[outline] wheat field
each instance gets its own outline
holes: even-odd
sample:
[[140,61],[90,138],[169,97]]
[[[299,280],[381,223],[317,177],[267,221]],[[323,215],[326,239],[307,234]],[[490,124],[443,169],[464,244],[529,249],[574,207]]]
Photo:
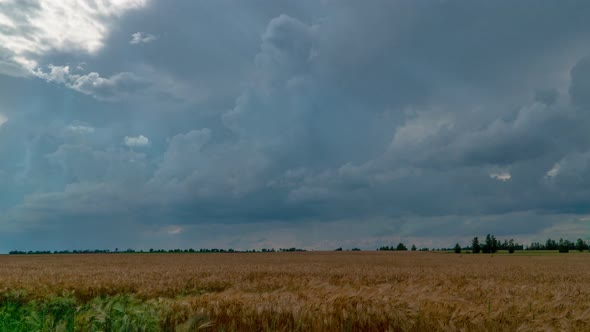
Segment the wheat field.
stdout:
[[[119,312],[126,327],[117,330],[190,331],[194,330],[227,331],[524,331],[557,330],[577,331],[590,330],[590,255],[573,253],[536,256],[455,254],[435,252],[314,252],[280,253],[192,254],[115,254],[16,256],[0,255],[0,291],[2,303],[0,317],[6,321],[20,311],[23,322],[34,312],[38,317],[39,330],[108,330],[108,313]],[[26,330],[32,327],[14,322],[3,330]],[[57,306],[67,313],[67,321],[50,312]],[[32,305],[35,311],[23,311]]]

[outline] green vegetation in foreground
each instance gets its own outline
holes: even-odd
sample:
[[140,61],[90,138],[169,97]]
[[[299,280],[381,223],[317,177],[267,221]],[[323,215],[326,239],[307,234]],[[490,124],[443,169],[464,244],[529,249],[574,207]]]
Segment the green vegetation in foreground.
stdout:
[[142,301],[130,295],[119,295],[108,297],[97,297],[83,304],[71,296],[57,296],[41,300],[35,300],[27,301],[22,294],[15,293],[10,295],[5,295],[0,304],[0,331],[4,332],[59,331],[146,331],[196,331],[210,327],[208,320],[204,315],[188,315],[184,312],[175,310],[168,302],[161,300]]

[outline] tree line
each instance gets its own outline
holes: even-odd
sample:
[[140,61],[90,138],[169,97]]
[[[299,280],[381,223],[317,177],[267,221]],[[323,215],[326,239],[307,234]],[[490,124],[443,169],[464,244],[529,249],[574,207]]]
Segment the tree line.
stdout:
[[[590,249],[588,243],[579,237],[575,242],[561,238],[557,241],[550,238],[547,239],[544,244],[539,242],[534,242],[525,247],[524,245],[515,243],[513,239],[507,240],[503,242],[498,241],[493,235],[488,234],[483,245],[479,244],[478,237],[473,238],[471,247],[467,248],[474,253],[484,252],[482,253],[494,253],[500,250],[508,250],[510,254],[517,250],[556,250],[563,253],[569,252],[571,250],[576,250],[580,252]],[[457,250],[457,244],[455,248],[455,253]]]
[[557,250],[561,252],[566,252],[570,250],[576,250],[581,252],[590,249],[588,243],[580,238],[579,238],[574,242],[564,239],[560,238],[558,242],[549,238],[544,243],[534,242],[529,245],[529,250]]
[[[472,238],[471,245],[462,247],[458,242],[453,248],[440,248],[434,250],[443,251],[453,251],[456,253],[466,252],[475,253],[496,253],[499,249],[513,253],[517,250],[557,250],[564,253],[575,250],[579,251],[590,250],[590,247],[587,242],[579,238],[574,242],[561,238],[557,241],[550,238],[544,242],[546,243],[534,242],[527,246],[519,243],[516,243],[514,239],[509,239],[499,240],[493,235],[487,234],[481,243],[478,236]],[[401,242],[396,246],[382,246],[376,249],[379,251],[406,251],[409,249]],[[412,245],[411,250],[416,251],[417,249],[415,245]],[[429,248],[423,248],[418,251],[429,251]]]
[[[481,243],[478,236],[473,238],[470,245],[462,247],[458,242],[454,247],[433,249],[440,251],[453,251],[456,253],[466,252],[475,253],[496,253],[499,249],[513,253],[517,250],[557,250],[560,252],[567,252],[575,250],[579,251],[590,250],[590,247],[587,242],[579,238],[574,242],[561,238],[559,240],[547,239],[544,243],[538,242],[534,242],[526,246],[516,242],[512,239],[500,241],[493,235],[487,234]],[[36,255],[55,254],[95,254],[118,253],[244,253],[267,252],[303,252],[307,250],[293,247],[291,248],[278,248],[280,249],[268,248],[247,250],[221,249],[217,248],[185,249],[163,249],[135,250],[130,248],[125,250],[113,249],[99,249],[47,251],[24,251],[14,250],[8,253],[12,255],[23,255],[32,254]],[[400,242],[395,246],[382,246],[376,249],[379,251],[429,251],[429,248],[424,248],[418,249],[413,243],[409,250],[405,244]],[[356,251],[360,251],[359,247],[346,250]],[[335,249],[335,251],[343,251],[342,247]]]
[[[496,239],[494,235],[487,234],[483,244],[480,244],[478,236],[473,238],[471,247],[467,249],[470,250],[474,253],[494,253],[500,250],[506,250],[510,253],[514,253],[515,250],[524,250],[524,246],[521,244],[515,243],[513,239],[501,241]],[[457,248],[458,244],[456,244],[453,251],[458,252]]]
[[[407,251],[408,249],[404,244],[400,242],[397,246],[383,246],[376,249],[379,251]],[[422,248],[418,250],[416,246],[413,243],[410,250],[413,251],[428,251],[431,249],[427,248]]]
[[264,248],[260,250],[235,250],[231,248],[229,249],[207,248],[195,249],[191,248],[187,249],[167,249],[169,250],[162,249],[136,250],[132,249],[120,250],[117,247],[115,250],[105,249],[98,249],[72,250],[46,251],[48,250],[26,251],[14,250],[9,252],[10,255],[36,255],[59,254],[106,254],[129,253],[245,253],[268,252],[303,252],[307,250],[293,247],[291,248],[280,248],[276,250],[273,248],[268,249]]

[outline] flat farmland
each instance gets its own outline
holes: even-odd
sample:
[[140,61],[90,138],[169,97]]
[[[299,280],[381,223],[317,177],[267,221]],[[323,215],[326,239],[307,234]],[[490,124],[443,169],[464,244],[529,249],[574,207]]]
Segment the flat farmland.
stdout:
[[368,252],[243,253],[223,254],[120,254],[0,256],[0,331],[56,330],[191,331],[197,330],[228,331],[483,331],[590,330],[590,253],[551,254],[536,256],[514,255],[455,254],[436,252]]

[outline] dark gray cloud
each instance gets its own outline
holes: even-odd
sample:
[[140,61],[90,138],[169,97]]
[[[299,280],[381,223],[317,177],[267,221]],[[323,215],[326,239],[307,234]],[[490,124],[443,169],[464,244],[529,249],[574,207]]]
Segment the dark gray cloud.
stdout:
[[569,88],[569,93],[571,97],[572,104],[582,109],[588,109],[590,106],[590,56],[588,56],[583,58],[572,68],[571,73],[571,84]]
[[[588,236],[590,163],[590,60],[588,7],[575,2],[526,1],[518,4],[453,2],[340,1],[283,3],[264,1],[171,2],[141,1],[104,2],[106,7],[79,8],[40,0],[25,4],[3,2],[0,21],[0,228],[5,235],[0,250],[33,248],[194,246],[275,247],[301,246],[329,249],[343,245],[371,248],[402,240],[426,246],[444,246],[489,232],[530,241],[550,236]],[[67,27],[82,20],[93,23],[71,32]],[[66,12],[59,22],[50,13]]]

